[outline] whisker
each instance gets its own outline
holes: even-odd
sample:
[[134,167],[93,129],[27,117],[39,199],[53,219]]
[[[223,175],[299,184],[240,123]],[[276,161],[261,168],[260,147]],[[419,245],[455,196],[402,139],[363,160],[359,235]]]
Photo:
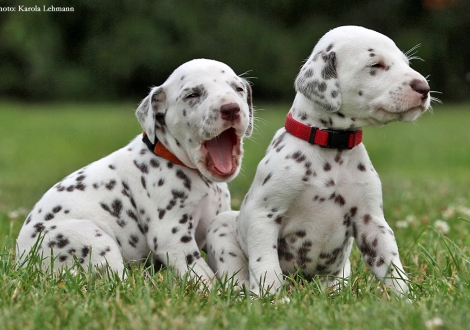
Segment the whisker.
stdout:
[[241,77],[247,80],[251,83],[250,79],[258,79],[258,77],[250,76],[245,76],[247,75],[253,71],[254,70],[248,70],[246,71],[241,74],[239,74],[239,77]]
[[407,51],[403,53],[408,59],[410,61],[417,59],[418,60],[424,61],[423,59],[418,56],[416,56],[416,53],[419,51],[417,50],[420,46],[421,48],[421,44],[418,44],[416,45]]

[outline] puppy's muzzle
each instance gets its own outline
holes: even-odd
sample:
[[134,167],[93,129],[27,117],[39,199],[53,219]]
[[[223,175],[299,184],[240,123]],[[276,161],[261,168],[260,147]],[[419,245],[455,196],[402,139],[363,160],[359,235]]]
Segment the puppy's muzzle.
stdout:
[[227,121],[231,121],[231,122],[240,118],[240,108],[238,104],[233,102],[231,103],[225,104],[221,106],[220,110],[221,116],[222,119]]
[[422,95],[421,99],[424,101],[425,100],[426,100],[430,91],[430,88],[427,82],[422,80],[414,79],[410,84],[410,86],[413,90]]

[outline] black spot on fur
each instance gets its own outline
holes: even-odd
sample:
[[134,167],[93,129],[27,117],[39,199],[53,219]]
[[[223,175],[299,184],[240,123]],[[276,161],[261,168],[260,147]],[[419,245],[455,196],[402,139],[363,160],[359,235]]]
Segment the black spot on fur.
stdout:
[[131,210],[127,210],[126,212],[129,217],[133,219],[133,220],[137,222],[138,220],[138,218],[136,214]]
[[160,165],[159,161],[156,159],[152,158],[150,161],[150,163],[151,167],[156,168],[158,168]]
[[182,241],[180,242],[186,243],[190,242],[192,239],[192,237],[190,236],[185,235],[187,236],[182,236],[180,240]]
[[282,133],[279,137],[274,140],[273,140],[272,144],[273,148],[278,148],[279,145],[283,140],[286,134],[286,132]]
[[57,247],[60,248],[62,248],[68,245],[70,241],[61,234],[60,234],[56,236],[57,243]]
[[282,238],[278,240],[278,257],[287,261],[291,261],[294,259],[294,255],[293,254],[289,252],[286,240],[283,238]]
[[176,173],[176,177],[181,180],[183,181],[183,185],[189,190],[191,190],[191,181],[189,177],[181,170],[177,170]]
[[[349,212],[344,215],[344,219],[343,224],[344,225],[347,227],[349,227],[351,224],[352,219],[354,218],[357,212],[357,207],[352,207],[349,211]],[[349,236],[348,234],[347,236]]]
[[365,233],[361,236],[361,240],[359,244],[358,243],[361,252],[362,252],[363,255],[369,257],[369,262],[377,257],[377,253],[375,249],[367,242]]
[[110,213],[113,217],[119,218],[123,207],[122,202],[118,199],[116,199],[112,202],[111,207],[109,205],[104,203],[100,203],[101,207],[106,211]]
[[264,180],[262,184],[263,185],[264,185],[270,180],[272,176],[272,172],[268,174]]
[[36,232],[32,234],[32,236],[30,237],[34,238],[36,237],[38,233],[42,232],[45,228],[44,224],[40,222],[38,224],[37,222],[34,226]]
[[106,189],[110,190],[110,191],[115,187],[116,183],[117,182],[113,179],[114,180],[111,180],[105,185]]
[[304,230],[300,230],[295,233],[296,235],[297,236],[301,238],[305,237],[306,235],[306,231]]
[[287,156],[293,159],[298,163],[305,161],[306,157],[301,151],[295,151],[291,156]]
[[363,165],[365,164],[359,163],[357,167],[360,171],[364,172],[366,171],[366,167]]
[[116,221],[119,226],[123,228],[124,227],[127,225],[127,222],[122,219],[117,219]]
[[90,247],[88,246],[84,246],[81,251],[81,254],[83,258],[87,257],[90,251]]
[[147,174],[148,174],[148,166],[144,163],[140,164],[135,160],[134,159],[134,164],[142,173]]
[[128,242],[131,246],[135,248],[139,240],[139,237],[136,235],[131,235],[129,240]]
[[75,186],[75,189],[82,191],[84,191],[86,188],[86,186],[82,183],[81,182],[79,183]]
[[157,251],[158,245],[157,241],[157,237],[154,237],[153,240],[153,252],[155,253]]
[[[330,53],[326,55],[323,55],[323,58],[326,62],[321,73],[322,78],[326,80],[334,78],[337,78],[336,65],[336,55],[335,51]],[[325,90],[322,90],[318,89],[323,92],[326,90],[326,85],[324,89]]]
[[100,256],[104,257],[107,253],[111,251],[110,247],[109,246],[107,247],[103,250],[100,252]]
[[377,261],[376,266],[376,267],[380,267],[385,264],[385,262],[383,258],[381,258]]
[[330,187],[335,185],[335,183],[333,179],[329,179],[325,184],[325,187]]
[[194,262],[194,258],[193,255],[189,254],[186,257],[187,265],[189,266]]
[[53,213],[57,213],[61,211],[62,209],[63,208],[59,205],[60,206],[57,206],[52,209]]
[[180,222],[178,223],[183,224],[187,222],[189,218],[188,214],[183,214],[182,218],[178,221]]
[[335,162],[340,164],[341,166],[342,162],[341,153],[343,152],[339,151],[336,155],[334,159]]
[[335,203],[339,204],[341,206],[345,205],[345,199],[343,198],[344,197],[338,194],[335,198]]

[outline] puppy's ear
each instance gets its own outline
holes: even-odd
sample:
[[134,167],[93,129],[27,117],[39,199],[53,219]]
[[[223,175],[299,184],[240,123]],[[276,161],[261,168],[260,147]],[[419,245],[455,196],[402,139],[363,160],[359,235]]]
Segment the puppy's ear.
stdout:
[[245,132],[245,137],[249,137],[252,135],[254,122],[254,113],[252,101],[252,90],[250,85],[249,82],[243,79],[243,83],[245,84],[247,91],[247,102],[249,109],[249,124]]
[[317,51],[315,50],[301,69],[295,81],[295,86],[296,92],[302,93],[306,97],[317,104],[323,107],[326,111],[331,112],[338,111],[341,106],[341,93],[340,91],[336,68],[336,53],[331,51],[332,45],[323,50]]
[[155,144],[155,137],[156,129],[163,128],[159,126],[164,125],[164,115],[166,112],[166,95],[163,87],[154,87],[146,98],[144,98],[136,110],[135,114],[141,126],[151,142]]

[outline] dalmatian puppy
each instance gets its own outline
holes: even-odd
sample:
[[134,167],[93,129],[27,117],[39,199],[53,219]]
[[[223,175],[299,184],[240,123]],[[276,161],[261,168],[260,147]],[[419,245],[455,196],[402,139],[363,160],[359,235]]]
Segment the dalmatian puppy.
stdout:
[[320,275],[326,286],[337,286],[350,276],[349,257],[354,240],[362,253],[364,260],[377,279],[381,280],[395,292],[401,294],[407,294],[407,277],[403,270],[393,232],[385,220],[382,207],[381,183],[362,142],[362,126],[380,126],[393,121],[413,121],[430,107],[430,89],[425,78],[409,67],[409,60],[389,38],[377,32],[357,26],[344,26],[331,30],[321,38],[295,80],[296,96],[287,117],[285,127],[278,130],[259,165],[254,180],[238,212],[230,211],[218,215],[208,227],[208,250],[209,264],[219,276],[232,276],[240,284],[246,284],[255,293],[260,294],[267,290],[274,293],[283,283],[283,276],[300,270],[307,279]]
[[189,266],[192,276],[208,281],[215,276],[201,256],[200,249],[205,245],[207,226],[217,214],[230,209],[230,196],[226,182],[234,178],[239,173],[243,152],[242,137],[251,135],[253,120],[251,88],[247,81],[237,76],[229,66],[213,60],[197,59],[188,62],[177,68],[161,86],[153,88],[136,110],[136,115],[145,133],[135,138],[125,147],[71,174],[51,188],[34,207],[24,223],[17,240],[18,257],[24,259],[33,247],[44,255],[43,267],[47,267],[53,262],[53,268],[71,267],[77,261],[85,267],[102,268],[106,266],[122,275],[127,262],[145,260],[151,252],[155,261],[172,266],[181,274],[187,273]]

